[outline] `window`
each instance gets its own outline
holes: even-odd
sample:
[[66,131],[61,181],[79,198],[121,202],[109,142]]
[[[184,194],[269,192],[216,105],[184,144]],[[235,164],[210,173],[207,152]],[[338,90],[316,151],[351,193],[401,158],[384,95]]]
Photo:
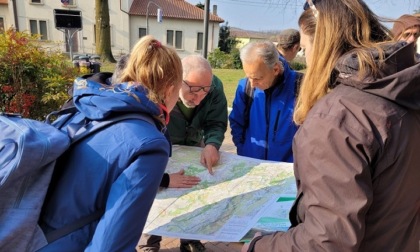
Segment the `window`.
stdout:
[[4,33],[5,29],[4,18],[0,17],[0,34]]
[[173,46],[177,49],[182,49],[182,31],[179,31],[167,30],[167,45],[169,45]]
[[175,46],[175,48],[180,49],[182,49],[182,31],[176,31]]
[[202,32],[198,32],[197,35],[197,41],[196,50],[199,51],[203,49],[203,34]]
[[48,34],[47,25],[47,21],[39,20],[29,20],[30,24],[30,30],[31,34],[39,34],[40,36],[40,40],[48,40]]
[[146,36],[146,28],[139,28],[139,38],[141,38],[145,36]]
[[173,46],[173,37],[174,35],[172,30],[167,30],[167,45],[169,45]]

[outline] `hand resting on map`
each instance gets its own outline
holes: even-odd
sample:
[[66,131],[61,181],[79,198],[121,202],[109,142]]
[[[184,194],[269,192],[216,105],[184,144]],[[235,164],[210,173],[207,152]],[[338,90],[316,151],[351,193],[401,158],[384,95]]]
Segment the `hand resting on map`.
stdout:
[[170,174],[169,175],[170,178],[169,183],[169,188],[190,188],[198,184],[201,180],[199,177],[186,175],[184,169],[183,169],[178,172]]

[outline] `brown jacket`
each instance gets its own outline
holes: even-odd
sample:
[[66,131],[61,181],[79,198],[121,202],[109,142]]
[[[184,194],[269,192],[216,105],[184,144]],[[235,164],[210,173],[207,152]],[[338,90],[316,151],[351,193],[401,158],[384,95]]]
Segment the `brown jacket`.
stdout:
[[335,88],[315,105],[295,136],[293,150],[295,157],[295,172],[298,188],[298,199],[291,213],[291,221],[297,225],[287,231],[256,238],[251,242],[250,251],[365,251],[369,252],[382,251],[419,251],[420,225],[420,65],[414,62],[412,44],[404,47],[401,43],[388,46],[386,64],[381,68],[380,79],[364,78],[362,82],[356,78],[358,66],[357,58],[350,53],[341,58],[336,68],[340,74],[337,79]]

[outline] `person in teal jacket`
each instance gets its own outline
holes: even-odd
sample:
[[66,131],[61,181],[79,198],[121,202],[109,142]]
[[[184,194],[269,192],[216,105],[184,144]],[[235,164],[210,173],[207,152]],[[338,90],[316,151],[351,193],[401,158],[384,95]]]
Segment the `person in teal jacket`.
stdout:
[[240,80],[237,89],[229,119],[231,129],[232,139],[236,147],[238,155],[266,160],[290,162],[293,162],[292,141],[297,129],[292,119],[294,109],[296,93],[298,88],[298,75],[279,54],[274,44],[269,41],[247,43],[241,50],[240,55],[244,71],[247,77]]
[[[183,73],[183,84],[179,92],[179,99],[175,107],[170,114],[170,122],[168,125],[168,131],[172,143],[182,145],[203,147],[200,159],[201,163],[213,174],[213,168],[220,159],[219,149],[224,139],[224,135],[227,129],[227,102],[222,83],[220,79],[212,74],[212,70],[210,65],[206,59],[199,55],[191,55],[182,59]],[[201,180],[197,177],[184,175],[184,169],[176,173],[170,174],[165,173],[161,183],[161,187],[182,188],[187,188],[198,184]],[[138,249],[141,251],[159,251],[160,245],[162,238],[161,236],[143,234],[139,243]],[[180,248],[181,252],[196,252],[205,251],[205,247],[200,241],[181,239]]]
[[[79,251],[134,251],[141,235],[149,212],[158,189],[171,152],[171,144],[164,134],[169,118],[169,114],[177,102],[179,90],[182,85],[182,63],[176,51],[163,45],[151,36],[146,36],[135,45],[131,54],[136,56],[129,59],[120,83],[110,85],[109,81],[111,74],[98,74],[87,78],[79,78],[74,81],[73,101],[78,111],[65,125],[73,125],[83,122],[106,120],[113,116],[140,113],[151,120],[130,119],[119,121],[81,140],[69,149],[57,163],[54,183],[49,189],[40,219],[41,228],[46,234],[74,223],[81,219],[96,213],[102,213],[97,219],[41,248],[41,252],[52,251],[70,252]],[[63,121],[64,115],[57,120]],[[66,126],[62,131],[68,131]]]

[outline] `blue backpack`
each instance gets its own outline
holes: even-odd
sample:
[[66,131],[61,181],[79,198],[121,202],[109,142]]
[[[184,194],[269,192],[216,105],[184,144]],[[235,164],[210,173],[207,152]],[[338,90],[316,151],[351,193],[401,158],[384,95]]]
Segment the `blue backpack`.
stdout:
[[[111,124],[122,120],[136,118],[154,124],[153,120],[148,116],[140,114],[127,114],[114,117],[104,121],[92,121],[84,125],[72,129],[68,127],[68,135],[59,129],[62,125],[50,125],[49,123],[23,118],[17,115],[0,113],[0,251],[35,251],[53,241],[74,231],[95,220],[99,219],[103,214],[103,210],[81,219],[61,229],[45,234],[39,226],[38,222],[43,204],[53,173],[56,160],[65,153],[68,148],[83,138]],[[69,118],[73,116],[71,113],[63,116]]]

